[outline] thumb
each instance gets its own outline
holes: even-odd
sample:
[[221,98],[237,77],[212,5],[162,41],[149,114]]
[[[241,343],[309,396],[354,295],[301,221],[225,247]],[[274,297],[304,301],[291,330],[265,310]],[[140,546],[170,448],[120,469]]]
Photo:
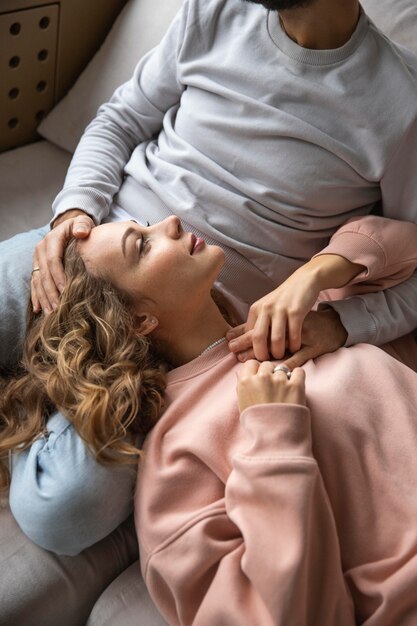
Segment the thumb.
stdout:
[[88,216],[80,216],[75,218],[72,227],[72,232],[74,237],[81,238],[87,238],[95,224],[93,222]]
[[280,364],[287,366],[292,372],[296,368],[303,365],[309,360],[317,356],[314,351],[311,347],[305,347],[300,350],[284,361]]

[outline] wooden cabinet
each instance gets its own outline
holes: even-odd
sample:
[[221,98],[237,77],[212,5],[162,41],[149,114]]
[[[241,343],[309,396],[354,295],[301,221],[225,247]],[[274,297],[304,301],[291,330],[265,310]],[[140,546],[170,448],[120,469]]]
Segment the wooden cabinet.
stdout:
[[0,13],[0,152],[34,141],[38,138],[36,129],[42,119],[65,94],[103,41],[113,22],[127,0],[59,0],[45,4],[35,0],[1,0]]

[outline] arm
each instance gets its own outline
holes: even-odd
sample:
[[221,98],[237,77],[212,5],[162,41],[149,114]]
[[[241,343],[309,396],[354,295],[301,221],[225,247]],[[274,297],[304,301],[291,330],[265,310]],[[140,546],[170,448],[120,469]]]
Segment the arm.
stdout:
[[[160,44],[143,58],[136,67],[132,79],[118,88],[108,103],[101,106],[96,117],[87,127],[77,147],[67,173],[64,186],[52,205],[54,216],[51,223],[53,229],[37,247],[34,258],[34,267],[40,267],[32,286],[32,300],[35,311],[43,310],[47,312],[57,305],[65,280],[62,264],[63,253],[69,239],[73,236],[86,237],[94,225],[99,223],[108,215],[113,197],[119,190],[123,180],[124,169],[137,145],[149,139],[161,130],[165,113],[173,106],[179,103],[184,86],[178,78],[177,61],[184,39],[188,14],[188,2],[186,1]],[[79,219],[87,226],[87,230],[78,234],[74,215],[89,215]]]
[[57,412],[47,422],[48,435],[39,438],[26,451],[13,455],[10,491],[10,507],[17,522],[23,531],[33,542],[50,551],[73,556],[106,536],[127,518],[133,509],[133,493],[136,476],[136,468],[110,468],[98,463],[67,419]]
[[[317,343],[308,353],[308,359],[333,350],[345,344],[348,335],[338,316],[338,303],[325,313],[309,314],[321,291],[321,301],[326,296],[334,299],[348,296],[359,292],[380,290],[389,285],[395,285],[412,275],[417,265],[416,241],[417,225],[371,216],[351,220],[337,231],[326,248],[298,270],[276,290],[256,303],[251,308],[247,323],[234,331],[236,336],[246,331],[231,348],[234,353],[249,349],[248,358],[253,355],[250,351],[253,342],[255,356],[259,359],[268,358],[266,353],[268,334],[271,326],[271,353],[277,358],[283,358],[285,347],[285,327],[288,326],[288,344],[291,352],[296,354],[302,343],[302,331],[312,332]],[[315,322],[320,317],[326,336],[324,342],[319,339],[323,333]],[[274,342],[274,324],[280,337],[279,342]],[[297,360],[294,364],[301,365],[306,360]],[[338,292],[327,292],[337,288]],[[255,340],[251,337],[255,331]]]
[[363,265],[364,270],[351,279],[345,286],[334,294],[339,299],[345,298],[358,293],[371,293],[389,288],[409,279],[414,273],[417,267],[417,224],[374,216],[366,216],[351,220],[337,231],[332,237],[328,246],[312,258],[318,258],[323,255],[332,254],[340,255],[349,262]]
[[[343,577],[335,524],[321,476],[311,450],[310,416],[307,408],[298,403],[303,401],[304,372],[295,370],[290,382],[282,373],[272,374],[273,364],[249,362],[239,380],[239,402],[241,410],[241,425],[247,436],[248,448],[233,457],[233,468],[226,484],[225,497],[194,513],[193,518],[149,553],[146,548],[146,530],[138,524],[143,573],[149,590],[168,623],[199,626],[218,624],[250,624],[254,626],[286,626],[307,621],[324,626],[351,626],[355,623],[352,602]],[[166,497],[158,497],[157,518],[175,520],[175,498],[166,493]],[[189,471],[186,487],[188,491],[198,490],[199,475]],[[148,479],[152,475],[159,487],[167,475],[162,467],[155,477],[154,468],[149,468]],[[149,511],[148,503],[142,502],[141,507]],[[276,404],[282,399],[293,404]],[[262,398],[264,404],[253,404]],[[167,492],[173,485],[167,484]]]
[[[379,345],[395,339],[408,333],[417,327],[417,273],[400,285],[391,286],[383,292],[367,295],[359,295],[347,300],[328,303],[338,314],[348,334],[347,345],[363,342]],[[385,217],[417,224],[417,121],[415,120],[410,126],[391,156],[389,163],[381,180],[382,208]],[[403,244],[403,239],[398,239],[394,242],[401,248]],[[413,245],[417,248],[416,239]]]
[[124,169],[135,147],[161,131],[165,113],[173,106],[179,103],[184,87],[178,78],[177,63],[186,32],[188,13],[188,2],[186,1],[158,46],[145,55],[138,64],[131,79],[116,90],[109,101],[100,107],[95,118],[87,127],[77,147],[69,168],[63,189],[56,198],[53,204],[55,218],[65,210],[76,208],[86,210],[98,224],[108,214],[113,197],[119,190],[123,179]]

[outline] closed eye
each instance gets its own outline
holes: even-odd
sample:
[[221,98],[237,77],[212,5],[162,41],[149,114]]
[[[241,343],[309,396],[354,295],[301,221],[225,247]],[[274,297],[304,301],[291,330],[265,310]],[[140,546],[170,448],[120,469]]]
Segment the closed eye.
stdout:
[[141,244],[139,254],[141,256],[147,253],[150,247],[150,242],[149,238],[146,238],[142,232],[141,237]]

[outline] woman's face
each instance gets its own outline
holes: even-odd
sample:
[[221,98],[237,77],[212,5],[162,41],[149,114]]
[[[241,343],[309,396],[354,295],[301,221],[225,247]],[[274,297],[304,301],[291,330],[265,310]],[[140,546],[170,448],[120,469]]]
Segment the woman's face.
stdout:
[[210,290],[224,262],[224,253],[220,247],[208,245],[202,240],[195,237],[192,233],[184,231],[178,218],[173,216],[154,225],[145,227],[133,221],[104,224],[94,228],[87,239],[79,241],[79,251],[88,269],[94,274],[103,276],[118,288],[131,295],[134,304],[138,306],[137,310],[145,306],[149,309],[149,302],[154,308],[152,313],[158,316],[192,310],[210,296]]

